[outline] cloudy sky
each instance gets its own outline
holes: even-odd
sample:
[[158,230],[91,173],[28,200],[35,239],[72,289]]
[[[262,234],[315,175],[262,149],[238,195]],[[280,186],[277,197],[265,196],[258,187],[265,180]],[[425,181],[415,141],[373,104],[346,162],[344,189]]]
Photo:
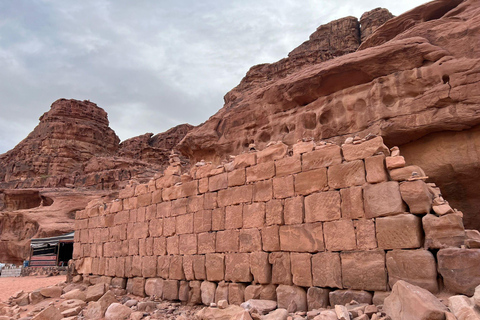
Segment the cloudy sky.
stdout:
[[38,123],[38,118],[50,108],[51,103],[60,98],[87,99],[96,103],[108,112],[111,126],[122,140],[148,132],[158,133],[185,122],[197,125],[206,120],[222,107],[224,94],[237,85],[250,67],[257,64],[276,61],[286,56],[294,48],[306,40],[317,27],[332,20],[351,15],[359,18],[363,12],[379,7],[387,7],[393,14],[398,15],[425,2],[421,0],[336,0],[200,0],[80,0],[1,0],[0,8],[0,153],[6,152],[28,135]]

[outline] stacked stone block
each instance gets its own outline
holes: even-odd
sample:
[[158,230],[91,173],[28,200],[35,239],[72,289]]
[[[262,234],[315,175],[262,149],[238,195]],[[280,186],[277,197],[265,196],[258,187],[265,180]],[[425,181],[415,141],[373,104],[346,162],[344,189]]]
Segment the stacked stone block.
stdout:
[[[391,153],[379,136],[345,144],[341,147],[333,144],[315,145],[312,141],[297,143],[291,151],[282,143],[273,144],[263,151],[242,154],[226,165],[198,164],[187,174],[180,175],[181,168],[174,164],[166,170],[165,175],[147,184],[128,187],[120,191],[119,198],[110,203],[94,202],[77,214],[74,253],[78,271],[86,276],[97,275],[128,279],[127,290],[138,295],[154,295],[160,298],[208,304],[225,298],[232,303],[240,303],[248,298],[286,299],[299,290],[305,293],[305,305],[319,307],[317,298],[337,289],[359,290],[361,296],[366,291],[388,291],[397,280],[405,280],[434,292],[438,291],[437,260],[446,255],[453,264],[451,255],[442,254],[445,247],[455,247],[462,252],[465,239],[461,213],[451,209],[433,184],[427,184],[422,169],[407,165],[396,149]],[[479,259],[478,250],[471,249],[475,254],[467,255],[472,262]],[[439,268],[441,275],[449,279],[453,277]],[[454,280],[450,287],[461,288]],[[436,256],[430,249],[441,249]]]

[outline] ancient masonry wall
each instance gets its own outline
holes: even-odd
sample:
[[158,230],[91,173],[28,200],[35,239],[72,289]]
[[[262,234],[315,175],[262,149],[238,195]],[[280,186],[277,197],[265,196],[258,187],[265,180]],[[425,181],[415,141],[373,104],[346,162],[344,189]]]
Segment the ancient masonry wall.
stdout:
[[331,303],[349,289],[370,299],[373,292],[388,291],[400,278],[436,293],[444,285],[450,290],[467,294],[480,282],[480,274],[475,274],[479,261],[479,249],[467,249],[461,213],[449,207],[434,184],[424,182],[425,173],[418,166],[406,166],[396,147],[391,154],[380,136],[369,139],[349,141],[341,147],[333,144],[316,145],[313,141],[296,143],[291,151],[282,143],[273,144],[262,151],[254,151],[236,156],[232,162],[219,166],[199,163],[187,174],[181,174],[181,167],[173,160],[163,176],[146,184],[131,186],[120,191],[119,199],[109,203],[93,202],[76,216],[74,256],[77,271],[86,278],[102,276],[138,295],[154,295],[158,298],[208,304],[225,298],[231,303],[240,303],[251,298],[276,299],[280,307],[288,308],[291,295],[305,297],[295,302],[297,310],[310,309]]

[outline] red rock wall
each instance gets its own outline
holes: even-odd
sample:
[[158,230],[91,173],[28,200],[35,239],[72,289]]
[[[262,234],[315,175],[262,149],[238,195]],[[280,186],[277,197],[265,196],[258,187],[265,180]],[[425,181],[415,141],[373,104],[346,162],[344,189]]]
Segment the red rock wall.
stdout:
[[[127,290],[139,295],[152,294],[153,287],[165,299],[186,301],[197,293],[216,292],[217,298],[227,294],[231,303],[239,303],[248,298],[278,298],[280,307],[281,296],[292,289],[306,296],[338,289],[365,290],[369,292],[389,290],[397,280],[402,279],[434,292],[438,291],[443,279],[449,289],[466,292],[480,283],[480,277],[469,277],[471,283],[458,285],[461,266],[452,273],[444,266],[437,271],[437,263],[447,247],[475,253],[464,259],[474,263],[480,259],[480,249],[460,249],[466,238],[461,212],[452,210],[434,185],[425,183],[423,170],[416,166],[406,166],[403,157],[393,154],[385,146],[380,136],[368,140],[351,142],[340,147],[334,144],[315,145],[313,141],[296,143],[291,151],[282,143],[273,144],[262,151],[239,154],[232,162],[218,166],[198,163],[188,174],[180,175],[179,167],[171,166],[163,177],[150,182],[121,190],[119,199],[107,204],[100,202],[91,203],[86,210],[77,213],[74,253],[76,269],[85,276],[102,276],[128,278]],[[450,254],[450,264],[457,262]]]

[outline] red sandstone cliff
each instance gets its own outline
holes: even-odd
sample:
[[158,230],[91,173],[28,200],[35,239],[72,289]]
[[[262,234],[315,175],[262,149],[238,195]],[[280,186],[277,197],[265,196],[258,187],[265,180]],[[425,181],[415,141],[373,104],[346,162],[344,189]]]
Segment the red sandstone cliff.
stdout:
[[[367,14],[362,17],[366,26],[363,33],[355,18],[340,19],[319,28],[307,43],[292,51],[287,58],[275,63],[253,67],[239,85],[226,95],[224,107],[203,124],[190,132],[180,144],[181,151],[195,160],[204,159],[218,162],[231,154],[237,154],[247,149],[250,143],[255,143],[261,150],[271,141],[281,141],[290,145],[303,138],[340,142],[351,136],[372,133],[381,135],[389,146],[401,145],[408,162],[419,164],[442,189],[453,205],[464,212],[466,227],[480,228],[479,210],[480,200],[475,193],[480,186],[479,165],[480,151],[480,98],[478,82],[480,71],[480,36],[480,2],[471,0],[437,0],[418,7],[398,17],[389,20],[374,31],[375,27],[371,27]],[[338,32],[343,36],[336,38],[333,33]]]

